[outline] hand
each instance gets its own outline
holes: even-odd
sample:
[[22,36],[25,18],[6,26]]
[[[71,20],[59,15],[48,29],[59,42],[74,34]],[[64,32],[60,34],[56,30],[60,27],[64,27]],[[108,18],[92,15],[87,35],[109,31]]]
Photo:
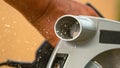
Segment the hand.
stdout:
[[83,15],[98,16],[91,8],[87,6],[72,0],[4,0],[8,3],[14,7],[23,14],[26,18],[40,33],[41,34],[51,43],[53,47],[55,47],[59,40],[56,36],[54,32],[54,24],[57,19],[58,18],[63,15],[67,14],[78,15]]

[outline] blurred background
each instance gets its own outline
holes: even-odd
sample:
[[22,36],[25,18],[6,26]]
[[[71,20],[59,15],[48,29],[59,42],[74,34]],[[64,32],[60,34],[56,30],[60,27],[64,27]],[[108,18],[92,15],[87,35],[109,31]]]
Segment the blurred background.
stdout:
[[[12,7],[6,3],[2,0],[0,0],[0,62],[3,62],[7,60],[8,59],[19,61],[33,62],[32,61],[34,60],[36,51],[43,41],[45,40],[33,26],[21,15],[23,14],[21,14]],[[120,16],[119,9],[119,1],[115,0],[76,0],[85,4],[87,2],[91,3],[104,17],[109,19],[118,20],[119,22],[119,14]],[[6,68],[8,67],[3,67]]]

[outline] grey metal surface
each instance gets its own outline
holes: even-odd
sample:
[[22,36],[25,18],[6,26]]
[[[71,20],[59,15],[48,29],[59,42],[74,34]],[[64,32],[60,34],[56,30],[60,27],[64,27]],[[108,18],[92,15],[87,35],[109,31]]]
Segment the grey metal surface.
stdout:
[[103,68],[103,66],[102,66],[96,61],[90,61],[86,66],[85,68]]
[[96,56],[93,60],[94,62],[94,60],[98,62],[99,64],[103,66],[103,68],[120,68],[120,49],[115,49],[113,50],[107,51],[100,54]]
[[[66,16],[74,17],[74,19],[76,19],[79,23],[83,22],[81,19],[88,19],[92,20],[94,24],[96,24],[95,26],[97,27],[96,32],[94,36],[89,35],[90,33],[87,31],[85,31],[85,34],[89,36],[91,36],[91,38],[87,39],[84,41],[72,41],[74,40],[69,41],[65,41],[65,38],[60,37],[61,41],[58,44],[53,53],[49,62],[47,66],[47,68],[51,68],[52,65],[55,57],[56,55],[56,53],[61,53],[66,54],[67,52],[68,56],[68,57],[65,63],[63,68],[85,68],[87,64],[91,61],[96,61],[102,65],[103,67],[104,68],[120,68],[120,59],[119,61],[120,54],[119,56],[120,52],[120,44],[114,44],[106,43],[108,44],[102,43],[99,42],[100,30],[105,30],[120,31],[120,23],[116,21],[100,18],[87,16],[74,16],[68,15]],[[118,50],[113,50],[113,49],[117,49]],[[84,24],[85,25],[86,22],[84,22]],[[78,37],[81,38],[81,37],[82,36]],[[83,39],[85,36],[83,37],[82,35]],[[113,51],[108,51],[111,50]],[[63,17],[65,17],[64,15]],[[88,34],[86,33],[88,32]],[[105,55],[104,53],[105,51]],[[106,52],[107,51],[109,52]]]

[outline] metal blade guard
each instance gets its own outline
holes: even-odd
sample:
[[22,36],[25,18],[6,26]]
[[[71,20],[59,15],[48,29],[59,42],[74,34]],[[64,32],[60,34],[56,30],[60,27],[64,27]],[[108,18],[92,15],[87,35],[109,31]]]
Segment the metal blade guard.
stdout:
[[[65,15],[61,17],[56,21],[54,28],[55,32],[57,36],[57,37],[61,39],[54,51],[49,62],[47,66],[47,68],[111,68],[112,65],[113,67],[114,68],[119,68],[120,66],[120,58],[117,57],[120,57],[120,22],[115,21],[107,19],[97,17],[87,16],[77,16],[69,15]],[[114,62],[112,61],[115,60]]]

